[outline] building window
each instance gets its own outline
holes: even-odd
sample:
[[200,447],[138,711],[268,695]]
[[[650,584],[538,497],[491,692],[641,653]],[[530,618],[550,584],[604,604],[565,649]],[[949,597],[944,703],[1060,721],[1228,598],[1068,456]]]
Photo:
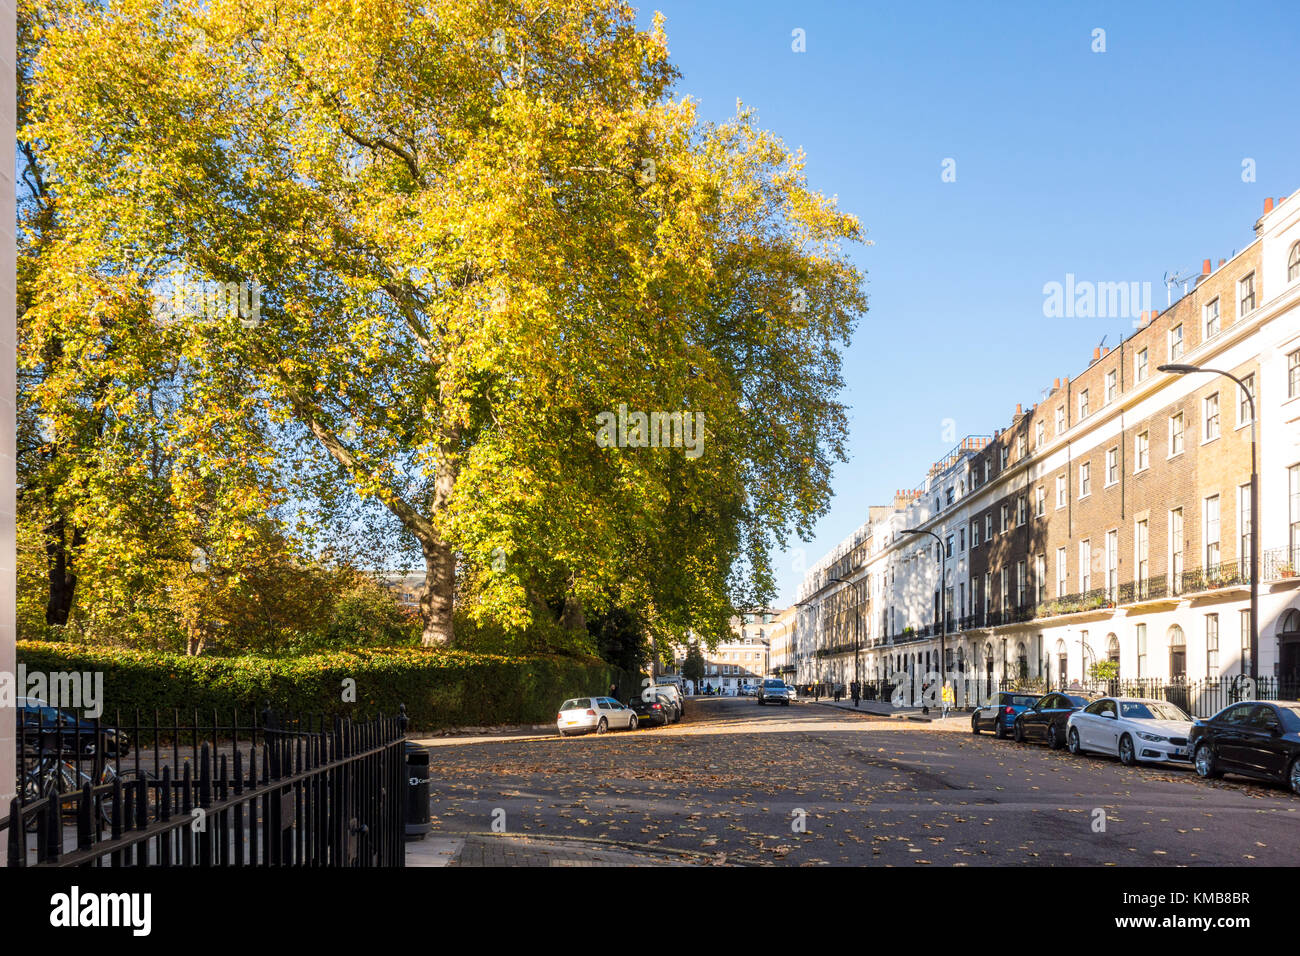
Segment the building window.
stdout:
[[1256,305],[1255,284],[1255,276],[1252,272],[1239,281],[1239,291],[1240,307],[1238,315],[1243,316],[1254,310]]
[[946,535],[945,544],[945,550],[944,557],[949,558],[953,557],[953,534]]
[[1017,460],[1022,459],[1025,457],[1027,449],[1026,445],[1027,441],[1026,435],[1023,432],[1017,436]]
[[1041,448],[1044,443],[1045,437],[1045,425],[1043,421],[1040,420],[1035,423],[1035,449]]
[[1147,672],[1147,624],[1136,624],[1137,678],[1142,678]]
[[1182,507],[1170,510],[1170,565],[1173,593],[1178,594],[1181,590],[1181,579],[1184,568],[1184,546],[1185,542],[1183,512]]
[[980,545],[979,522],[976,520],[971,523],[970,535],[971,537],[971,544],[972,550]]
[[954,499],[955,492],[953,487],[946,488],[946,505],[949,506],[953,505],[955,498]]
[[1004,471],[1008,467],[1009,459],[1009,448],[1003,445],[1000,449],[1000,471]]
[[993,517],[991,513],[985,516],[985,540],[991,541],[993,536]]
[[1010,524],[1010,509],[1008,504],[1002,503],[1000,510],[1000,532],[1005,533],[1009,530]]
[[1207,678],[1216,678],[1219,674],[1219,619],[1217,614],[1212,613],[1206,615]]
[[1168,332],[1169,350],[1169,359],[1172,363],[1177,361],[1183,356],[1183,329],[1180,323]]
[[1066,476],[1063,474],[1057,476],[1056,481],[1056,507],[1059,509],[1066,507],[1067,503],[1067,493]]
[[1106,376],[1106,383],[1105,387],[1106,393],[1106,404],[1114,403],[1118,395],[1117,374],[1117,370],[1111,369]]
[[1085,592],[1090,591],[1091,579],[1091,548],[1089,539],[1079,543],[1079,569],[1080,591]]
[[966,531],[964,527],[959,530],[959,551],[963,554],[966,550]]
[[1288,398],[1294,398],[1300,395],[1300,350],[1296,350],[1288,354]]
[[1046,560],[1045,554],[1040,554],[1035,557],[1035,566],[1033,583],[1034,589],[1034,600],[1036,604],[1041,603],[1045,598]]
[[1293,281],[1300,277],[1300,240],[1292,245],[1288,258],[1287,273],[1287,282]]
[[1135,471],[1143,471],[1149,467],[1149,432],[1143,431],[1136,436],[1135,443]]
[[1240,664],[1239,668],[1242,675],[1247,674],[1251,657],[1252,639],[1250,621],[1250,610],[1239,611],[1240,649]]
[[1079,496],[1081,499],[1090,495],[1090,462],[1083,462],[1079,468]]
[[1220,305],[1218,297],[1203,307],[1204,333],[1204,339],[1211,339],[1220,332]]
[[1204,566],[1207,571],[1220,563],[1220,503],[1219,496],[1215,495],[1206,498],[1204,504],[1204,529],[1205,543]]
[[1243,378],[1246,387],[1238,389],[1239,395],[1237,424],[1240,426],[1251,423],[1253,402],[1256,396],[1255,381],[1255,375],[1251,374]]
[[1293,465],[1288,469],[1289,483],[1289,551],[1288,562],[1294,569],[1300,556],[1300,465]]
[[1135,558],[1136,582],[1140,589],[1138,597],[1145,597],[1144,586],[1149,576],[1149,532],[1148,521],[1144,519],[1137,522],[1135,528]]
[[1106,456],[1106,485],[1109,486],[1118,483],[1119,477],[1118,448],[1112,448],[1107,451]]
[[1008,569],[1004,568],[1000,573],[1001,589],[1001,608],[1005,613],[1009,608],[1009,586],[1010,582]]
[[1203,399],[1204,410],[1203,441],[1207,442],[1219,438],[1219,395],[1217,392]]
[[1249,582],[1251,546],[1251,489],[1249,483],[1239,487],[1238,492],[1239,508],[1238,512],[1239,544],[1239,569]]
[[1146,379],[1148,372],[1148,349],[1144,348],[1137,353],[1135,360],[1135,378],[1137,382],[1141,382]]
[[1109,530],[1106,536],[1106,584],[1107,594],[1113,602],[1116,598],[1118,582],[1118,530]]
[[1179,412],[1169,418],[1169,455],[1172,457],[1183,452],[1184,430],[1183,412]]
[[[1058,435],[1064,432],[1066,428],[1065,419],[1065,408],[1063,405],[1057,407],[1055,419],[1055,433]],[[1295,354],[1300,357],[1300,350]]]
[[1035,517],[1043,517],[1045,514],[1045,496],[1046,498],[1045,488],[1038,486],[1035,492]]
[[1024,494],[1017,497],[1017,526],[1022,526],[1026,523],[1027,517],[1027,498]]
[[1065,596],[1068,585],[1068,570],[1067,547],[1059,547],[1057,550],[1057,575],[1056,596],[1060,598]]
[[1086,418],[1089,413],[1089,389],[1082,389],[1079,395],[1079,415],[1080,419]]

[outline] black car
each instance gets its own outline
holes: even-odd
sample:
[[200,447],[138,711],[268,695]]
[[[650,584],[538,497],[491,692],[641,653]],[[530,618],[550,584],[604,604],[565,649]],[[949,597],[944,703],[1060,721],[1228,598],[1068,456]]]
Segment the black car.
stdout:
[[1052,750],[1064,746],[1066,739],[1066,727],[1069,716],[1095,700],[1096,696],[1078,692],[1053,692],[1047,694],[1031,707],[1016,716],[1013,725],[1013,736],[1017,743],[1044,740]]
[[101,752],[106,757],[126,756],[130,751],[130,739],[127,734],[107,725],[78,717],[35,698],[24,698],[19,701],[19,717],[24,752],[29,755],[42,752],[69,755],[79,754],[89,757]]
[[631,698],[627,705],[635,711],[640,725],[649,724],[666,725],[677,719],[676,707],[672,700],[665,695],[655,695],[654,700],[647,700],[641,697]]
[[1196,721],[1189,734],[1189,747],[1198,776],[1216,779],[1226,772],[1286,783],[1293,793],[1300,794],[1300,703],[1246,701],[1228,706],[1210,718]]
[[1033,707],[1039,695],[1032,693],[1003,691],[998,693],[997,699],[976,708],[972,713],[971,726],[972,733],[978,734],[985,729],[992,730],[999,739],[1005,738],[1010,732],[1015,719],[1020,713]]

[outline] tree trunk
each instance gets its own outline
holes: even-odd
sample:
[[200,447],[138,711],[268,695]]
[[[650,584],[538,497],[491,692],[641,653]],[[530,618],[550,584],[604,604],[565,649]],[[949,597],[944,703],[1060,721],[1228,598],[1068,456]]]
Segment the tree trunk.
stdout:
[[565,596],[561,622],[564,628],[574,633],[585,635],[587,631],[584,612],[581,603],[571,592]]
[[79,529],[74,528],[71,549],[67,545],[65,520],[61,518],[46,529],[50,539],[47,545],[49,591],[47,600],[46,623],[51,626],[63,626],[67,624],[75,595],[77,576],[72,570],[72,552],[85,541]]
[[419,595],[419,604],[423,622],[422,645],[427,646],[450,646],[454,640],[453,620],[455,557],[450,545],[438,538],[421,541],[426,567],[426,578]]

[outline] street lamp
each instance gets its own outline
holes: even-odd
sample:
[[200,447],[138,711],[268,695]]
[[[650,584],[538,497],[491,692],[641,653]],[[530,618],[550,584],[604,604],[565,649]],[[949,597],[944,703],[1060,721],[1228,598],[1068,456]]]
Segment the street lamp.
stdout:
[[941,647],[940,662],[941,688],[946,686],[946,618],[945,597],[946,575],[946,558],[944,542],[938,535],[931,531],[920,529],[902,529],[901,534],[927,534],[934,538],[938,544],[938,551],[940,566],[939,589],[939,604],[937,614],[941,623]]
[[1257,417],[1253,394],[1241,379],[1226,371],[1187,364],[1166,364],[1158,366],[1159,371],[1177,374],[1206,373],[1221,375],[1234,381],[1246,395],[1250,406],[1251,482],[1250,595],[1250,628],[1251,640],[1250,661],[1251,679],[1258,679],[1258,600],[1259,554],[1258,540],[1259,530],[1259,506],[1256,437]]

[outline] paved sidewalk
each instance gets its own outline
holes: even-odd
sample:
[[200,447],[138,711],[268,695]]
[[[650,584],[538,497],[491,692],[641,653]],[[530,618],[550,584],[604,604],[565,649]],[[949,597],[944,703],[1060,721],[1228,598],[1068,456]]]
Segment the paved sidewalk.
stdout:
[[724,865],[725,855],[710,856],[682,851],[654,850],[608,840],[567,838],[553,839],[511,834],[471,833],[456,835],[433,833],[422,840],[407,841],[407,866],[491,867],[591,867]]

